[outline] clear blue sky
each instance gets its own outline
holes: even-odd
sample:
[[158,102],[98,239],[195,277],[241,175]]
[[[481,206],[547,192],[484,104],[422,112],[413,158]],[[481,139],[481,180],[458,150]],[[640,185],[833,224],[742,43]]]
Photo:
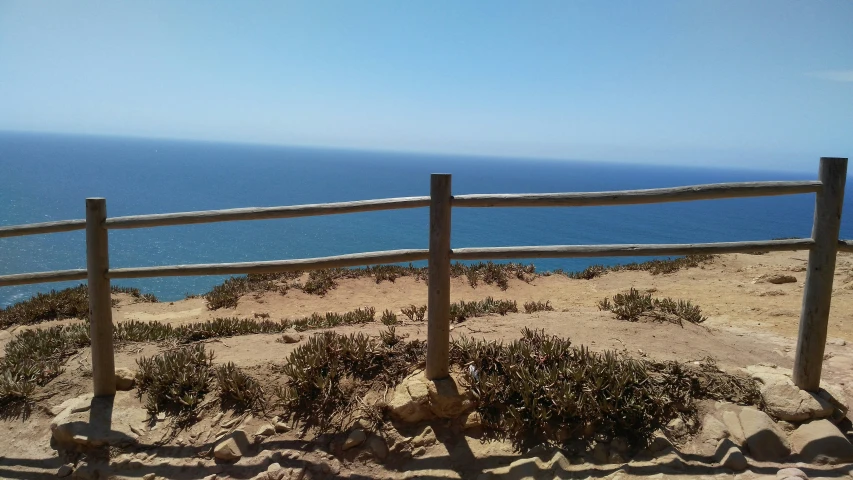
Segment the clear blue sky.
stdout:
[[395,1],[215,2],[211,1],[53,2],[0,0],[0,130],[59,132],[538,157],[767,166],[812,169],[818,156],[850,156],[853,152],[853,2],[847,1],[516,1]]

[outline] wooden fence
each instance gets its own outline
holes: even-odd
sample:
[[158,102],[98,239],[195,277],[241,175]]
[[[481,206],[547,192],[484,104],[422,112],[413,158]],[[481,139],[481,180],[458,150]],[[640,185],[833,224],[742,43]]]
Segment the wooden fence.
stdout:
[[[428,341],[426,374],[429,379],[445,378],[449,372],[450,261],[460,260],[709,254],[810,250],[794,369],[794,382],[801,388],[815,392],[819,386],[827,329],[837,251],[853,252],[853,240],[838,240],[847,167],[847,158],[821,158],[818,181],[755,182],[714,184],[672,188],[586,193],[451,195],[451,174],[432,174],[430,196],[263,208],[249,208],[107,218],[105,198],[87,198],[85,219],[0,227],[0,238],[81,230],[86,230],[87,268],[0,276],[0,286],[88,279],[94,392],[98,396],[115,394],[110,279],[131,278],[287,272],[428,260]],[[532,246],[451,249],[451,211],[453,207],[572,207],[640,204],[748,197],[788,195],[816,193],[816,202],[812,238],[780,240],[693,244],[581,245]],[[258,262],[161,266],[157,267],[110,268],[108,254],[108,230],[232,221],[299,217],[429,207],[429,249],[380,251],[327,257]]]

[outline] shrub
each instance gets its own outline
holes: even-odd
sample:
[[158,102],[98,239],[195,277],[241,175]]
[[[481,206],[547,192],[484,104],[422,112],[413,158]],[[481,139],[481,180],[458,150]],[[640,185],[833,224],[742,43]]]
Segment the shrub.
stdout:
[[488,297],[481,301],[474,301],[470,302],[462,301],[457,302],[450,305],[450,317],[451,321],[460,322],[464,321],[468,318],[477,317],[493,314],[505,315],[508,313],[518,313],[517,302],[508,300],[496,300],[491,297]]
[[525,313],[533,313],[539,311],[553,311],[554,309],[549,300],[543,303],[544,302],[538,301],[531,301],[524,304]]
[[688,301],[680,300],[676,301],[670,298],[658,299],[652,297],[651,293],[643,294],[632,287],[626,294],[617,294],[610,299],[606,298],[599,302],[598,306],[599,310],[611,311],[620,319],[634,322],[644,317],[659,321],[666,321],[680,325],[685,321],[697,324],[704,322],[706,318],[701,313],[701,309],[697,306]]
[[149,358],[143,357],[137,360],[138,370],[136,377],[139,397],[147,393],[146,408],[151,416],[161,412],[169,413],[186,420],[192,419],[198,406],[210,388],[210,369],[213,358],[213,352],[206,352],[203,345],[198,344],[165,352]]
[[296,331],[303,331],[311,329],[326,328],[330,328],[345,325],[350,325],[374,322],[375,310],[373,307],[365,307],[341,314],[332,312],[329,312],[324,315],[315,313],[308,317],[292,321],[291,324]]
[[409,307],[405,307],[401,309],[402,313],[411,321],[423,321],[427,310],[427,306],[423,305],[419,307],[414,305],[410,305]]
[[233,408],[238,411],[252,410],[257,411],[264,411],[264,391],[259,383],[241,370],[231,361],[226,364],[217,366],[214,370],[221,402],[224,408]]
[[380,319],[384,325],[393,325],[398,324],[397,315],[389,310],[386,309],[383,313]]
[[315,426],[323,430],[341,431],[348,428],[355,412],[364,407],[360,400],[371,388],[398,383],[414,367],[421,363],[425,355],[425,342],[419,341],[405,342],[391,329],[383,334],[381,341],[360,333],[346,336],[331,332],[323,332],[312,336],[290,354],[282,371],[288,378],[285,386],[277,390],[280,405],[284,407],[287,417],[306,422],[306,429]]
[[688,255],[684,257],[672,258],[660,260],[654,260],[638,263],[634,262],[626,264],[619,264],[611,266],[593,265],[580,272],[571,272],[566,274],[569,278],[589,280],[599,277],[604,274],[609,272],[628,271],[646,271],[653,275],[666,274],[673,273],[682,269],[698,267],[711,262],[718,256],[715,255]]
[[86,318],[88,314],[88,291],[86,284],[61,290],[52,290],[47,294],[39,293],[29,299],[0,310],[0,328],[7,328],[13,325],[28,325],[56,319],[73,318]]

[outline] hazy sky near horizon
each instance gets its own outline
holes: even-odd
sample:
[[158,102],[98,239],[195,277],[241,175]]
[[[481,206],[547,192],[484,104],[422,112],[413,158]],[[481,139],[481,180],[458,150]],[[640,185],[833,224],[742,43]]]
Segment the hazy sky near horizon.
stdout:
[[744,1],[402,1],[221,2],[217,1],[47,2],[0,0],[0,130],[58,132],[511,156],[813,169],[819,156],[852,156],[853,142],[853,1]]

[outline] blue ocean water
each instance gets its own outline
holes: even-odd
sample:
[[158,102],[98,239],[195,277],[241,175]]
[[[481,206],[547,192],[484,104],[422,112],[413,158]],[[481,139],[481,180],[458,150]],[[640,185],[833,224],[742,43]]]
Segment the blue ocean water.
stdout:
[[[454,194],[593,191],[673,186],[732,181],[816,179],[817,159],[812,173],[797,174],[777,172],[514,159],[442,156],[177,141],[13,133],[0,133],[0,226],[84,217],[84,198],[105,196],[109,216],[245,207],[316,203],[429,194],[429,173],[452,173]],[[813,195],[613,207],[494,209],[453,209],[452,247],[616,243],[669,243],[753,240],[810,235],[814,204]],[[322,256],[389,249],[428,247],[428,211],[424,209],[303,218],[110,231],[110,261],[112,267],[252,261]],[[85,267],[85,241],[83,231],[0,239],[0,275]],[[224,277],[177,277],[115,281],[118,285],[136,286],[165,300],[181,299],[187,293],[203,293]],[[593,263],[611,264],[640,258],[613,259],[560,259],[535,261],[538,269],[580,270]],[[0,288],[0,307],[42,291],[70,286],[77,282]],[[847,198],[841,237],[853,239],[853,192]]]

